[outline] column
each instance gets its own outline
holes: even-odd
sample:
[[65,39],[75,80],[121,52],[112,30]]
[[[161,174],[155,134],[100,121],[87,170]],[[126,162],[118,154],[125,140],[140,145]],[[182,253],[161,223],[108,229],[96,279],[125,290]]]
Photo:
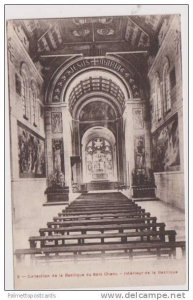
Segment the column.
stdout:
[[127,170],[128,168],[129,166],[129,170],[127,172],[129,178],[128,179],[127,186],[128,184],[131,188],[132,182],[132,172],[135,167],[134,150],[134,138],[133,121],[133,117],[132,110],[133,106],[132,102],[127,101],[125,110],[124,114],[125,124],[125,150],[126,160],[126,164]]
[[53,171],[53,161],[52,144],[52,140],[51,117],[51,110],[50,108],[46,108],[45,113],[45,123],[46,141],[46,145],[47,169],[47,174],[50,175]]
[[63,134],[64,152],[64,159],[65,177],[65,183],[67,187],[68,185],[70,190],[71,189],[72,181],[71,182],[72,177],[71,162],[70,158],[72,155],[72,138],[71,121],[71,117],[67,106],[63,106],[65,107],[62,107],[62,114],[63,130]]

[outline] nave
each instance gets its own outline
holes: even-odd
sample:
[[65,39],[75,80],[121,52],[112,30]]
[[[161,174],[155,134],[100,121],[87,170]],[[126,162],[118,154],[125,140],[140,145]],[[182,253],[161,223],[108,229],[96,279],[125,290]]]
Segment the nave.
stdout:
[[61,259],[70,259],[74,260],[88,258],[99,257],[103,258],[117,256],[124,257],[130,259],[137,257],[161,258],[160,257],[178,258],[185,255],[185,243],[183,239],[179,240],[174,229],[168,229],[165,223],[158,221],[156,216],[147,211],[139,204],[128,198],[120,192],[95,192],[91,193],[82,194],[74,201],[54,217],[52,221],[47,221],[47,227],[39,228],[39,235],[29,237],[29,248],[21,249],[16,249],[15,254],[18,261],[22,260],[25,256],[29,255],[33,258],[56,260]]
[[[182,87],[184,62],[182,62],[181,19],[180,14],[129,15],[129,11],[124,10],[124,16],[87,16],[66,18],[65,16],[44,19],[10,19],[7,24],[8,99],[9,107],[11,186],[10,200],[6,199],[6,203],[13,226],[13,247],[8,247],[14,256],[14,274],[15,288],[39,288],[40,281],[43,288],[56,288],[89,286],[87,280],[81,281],[54,283],[52,275],[64,274],[68,269],[76,272],[90,273],[86,266],[100,273],[119,269],[120,273],[114,282],[109,279],[109,286],[119,286],[124,282],[124,286],[133,286],[140,282],[140,286],[153,285],[176,285],[185,283],[187,262],[185,254],[185,221],[187,210],[187,164],[184,165],[187,118],[183,106],[188,102]],[[135,275],[133,282],[120,274],[129,272],[133,268],[133,272],[144,273],[144,278],[139,280]],[[35,275],[48,274],[51,280],[30,281],[27,275]],[[174,272],[177,276],[160,276],[160,272]],[[104,286],[103,282],[96,281],[99,287]],[[150,272],[153,277],[149,278],[145,272]],[[96,285],[94,277],[92,287]]]

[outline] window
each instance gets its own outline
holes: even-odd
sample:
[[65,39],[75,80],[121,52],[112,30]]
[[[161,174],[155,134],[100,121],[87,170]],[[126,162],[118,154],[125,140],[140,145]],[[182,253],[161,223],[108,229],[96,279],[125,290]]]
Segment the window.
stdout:
[[176,85],[176,77],[175,68],[174,66],[170,73],[170,77],[171,89],[173,89]]
[[171,110],[171,84],[170,80],[169,65],[169,60],[166,56],[164,60],[163,77],[163,87],[164,105],[164,112],[166,113]]
[[37,127],[39,124],[40,113],[39,110],[38,93],[38,89],[36,84],[35,81],[32,81],[31,88],[32,95],[31,100],[32,116],[32,122],[35,127]]
[[37,103],[36,94],[34,91],[35,90],[32,90],[32,115],[33,125],[36,126],[37,126],[36,123],[36,104],[37,106],[36,101]]
[[16,92],[20,97],[21,95],[22,84],[20,76],[16,73],[15,76],[15,84]]
[[162,102],[161,91],[160,82],[160,78],[158,73],[156,73],[155,76],[155,84],[154,101],[154,120],[159,121],[162,117]]
[[23,117],[27,120],[29,120],[30,116],[30,105],[29,94],[28,77],[28,69],[26,64],[24,63],[22,63],[20,71],[21,77],[21,95],[22,101]]
[[28,87],[27,80],[25,76],[22,76],[21,94],[22,100],[23,116],[25,119],[29,120],[29,106],[28,91]]

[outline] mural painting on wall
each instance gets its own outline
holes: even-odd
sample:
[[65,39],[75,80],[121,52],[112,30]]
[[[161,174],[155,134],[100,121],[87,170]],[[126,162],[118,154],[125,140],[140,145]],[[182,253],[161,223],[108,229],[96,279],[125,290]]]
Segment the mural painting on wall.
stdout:
[[144,125],[143,120],[143,111],[142,109],[134,108],[133,111],[133,119],[134,129],[143,129]]
[[23,125],[19,123],[18,126],[18,131],[19,163],[19,173],[20,177],[26,178],[29,177],[45,177],[45,144],[43,139],[39,137],[33,132],[29,129]]
[[60,112],[52,112],[51,115],[52,131],[52,133],[62,133],[63,130],[62,125],[62,113]]
[[82,110],[79,117],[81,121],[85,121],[102,120],[112,120],[116,119],[116,116],[114,111],[112,107],[106,103],[104,103],[100,101],[96,101],[94,102],[88,103]]
[[154,136],[152,141],[153,151],[153,163],[154,171],[157,172],[179,170],[180,166],[180,159],[179,140],[179,136],[178,121],[177,114],[168,124],[159,130],[157,132]]
[[139,135],[141,136],[135,136],[135,168],[138,169],[144,169],[145,167],[145,139],[143,135]]
[[64,155],[63,144],[63,140],[62,138],[60,139],[53,139],[52,141],[53,157],[53,161],[54,171],[64,172]]

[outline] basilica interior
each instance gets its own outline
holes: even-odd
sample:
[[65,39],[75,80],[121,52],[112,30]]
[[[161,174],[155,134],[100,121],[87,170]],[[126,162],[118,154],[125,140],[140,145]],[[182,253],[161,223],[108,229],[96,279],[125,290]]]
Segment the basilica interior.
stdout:
[[154,214],[166,223],[166,228],[177,230],[177,240],[185,240],[184,217],[185,204],[184,187],[182,69],[181,42],[181,27],[179,15],[153,15],[141,16],[130,16],[95,17],[56,19],[11,20],[7,22],[7,35],[10,131],[12,206],[12,215],[14,227],[14,248],[28,248],[28,238],[35,235],[55,214],[80,200],[79,207],[87,212],[89,205],[88,199],[94,197],[95,205],[109,194],[109,198],[103,208],[108,210],[108,205],[124,208],[126,199]]

